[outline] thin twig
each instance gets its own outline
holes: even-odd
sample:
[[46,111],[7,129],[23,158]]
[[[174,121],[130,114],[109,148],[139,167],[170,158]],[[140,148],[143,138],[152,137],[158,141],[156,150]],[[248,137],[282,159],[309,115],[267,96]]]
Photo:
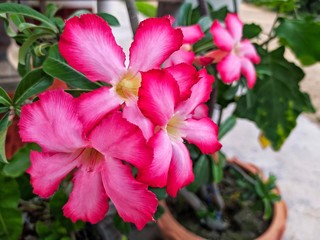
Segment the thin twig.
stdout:
[[200,11],[201,15],[204,16],[209,16],[209,11],[208,6],[206,2],[206,0],[198,0]]
[[207,211],[207,208],[195,193],[188,191],[188,190],[184,188],[182,189],[181,189],[179,193],[192,208],[197,212]]
[[256,181],[248,174],[241,168],[238,166],[234,164],[228,164],[227,166],[231,167],[239,173],[245,180],[253,185],[257,184],[256,183]]
[[236,12],[238,15],[238,7],[237,0],[233,0],[233,4],[234,10],[233,8],[235,14]]
[[131,28],[134,35],[138,27],[139,23],[138,18],[137,11],[136,7],[135,2],[134,0],[125,0],[129,16],[130,20]]

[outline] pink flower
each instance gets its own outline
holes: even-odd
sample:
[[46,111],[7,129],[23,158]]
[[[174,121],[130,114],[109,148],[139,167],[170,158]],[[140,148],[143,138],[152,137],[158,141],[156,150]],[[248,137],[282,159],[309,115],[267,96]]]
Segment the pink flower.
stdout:
[[208,57],[212,57],[214,62],[218,62],[217,69],[224,83],[232,83],[240,79],[241,72],[246,78],[250,89],[255,85],[256,79],[256,74],[255,69],[253,64],[257,64],[260,62],[260,58],[251,42],[247,39],[242,40],[243,23],[241,22],[236,14],[228,14],[225,21],[226,25],[226,28],[222,27],[220,23],[216,19],[211,27],[210,31],[213,36],[215,45],[220,49],[209,53]]
[[[149,142],[154,149],[154,158],[149,168],[143,169],[138,174],[137,179],[141,181],[146,182],[152,186],[161,187],[167,185],[167,191],[169,195],[175,196],[178,190],[193,181],[194,177],[192,169],[192,162],[188,151],[183,142],[185,138],[190,143],[197,145],[203,153],[213,153],[220,149],[221,145],[217,139],[218,128],[213,121],[202,113],[196,114],[198,118],[194,118],[195,110],[204,103],[209,99],[212,84],[214,80],[212,76],[208,75],[205,70],[201,70],[196,83],[188,87],[184,86],[187,81],[178,81],[171,75],[170,70],[153,70],[142,73],[142,81],[139,93],[138,105],[142,113],[151,120],[155,127],[154,129],[155,133],[151,138]],[[189,65],[179,65],[186,72],[192,72],[186,67]],[[190,65],[189,68],[194,68]]]
[[199,24],[194,24],[196,25],[182,27],[178,27],[178,29],[181,29],[183,34],[183,44],[179,50],[175,52],[164,62],[164,67],[173,66],[180,63],[185,63],[192,64],[195,58],[195,55],[193,51],[192,53],[192,45],[204,37],[204,33],[203,33]]
[[[147,147],[144,137],[138,128],[123,118],[120,112],[115,111],[106,116],[91,132],[86,132],[86,123],[80,121],[77,100],[62,90],[53,90],[40,95],[40,100],[22,108],[21,117],[19,124],[21,137],[24,142],[34,142],[41,146],[43,152],[31,151],[31,166],[27,171],[30,175],[34,193],[45,198],[50,197],[58,188],[60,183],[69,173],[73,172],[73,188],[68,201],[63,208],[64,215],[73,221],[80,220],[96,223],[103,219],[109,207],[108,200],[110,198],[122,218],[126,221],[134,223],[141,230],[145,224],[152,219],[157,207],[157,200],[155,195],[147,189],[147,185],[136,181],[132,174],[129,164],[131,164],[139,169],[148,166],[152,158],[152,150]],[[93,111],[97,108],[90,106]]]
[[[82,105],[78,106],[83,120],[89,129],[99,122],[107,113],[124,103],[133,109],[128,109],[124,110],[124,115],[126,119],[137,124],[140,120],[150,127],[150,123],[143,119],[139,119],[143,116],[136,107],[136,103],[139,88],[141,83],[140,71],[147,71],[156,68],[160,68],[161,64],[175,51],[181,47],[183,36],[181,30],[171,27],[171,17],[155,18],[151,18],[141,22],[136,32],[133,43],[130,48],[129,65],[127,69],[125,66],[125,55],[121,47],[117,45],[113,35],[111,29],[105,20],[94,14],[85,14],[78,17],[74,17],[68,20],[59,42],[59,50],[70,66],[81,72],[91,81],[103,81],[111,85],[111,87],[104,87],[98,90],[86,94],[82,96]],[[94,105],[99,106],[99,110],[95,114],[91,114],[91,109],[85,107]],[[148,133],[144,133],[147,137]]]

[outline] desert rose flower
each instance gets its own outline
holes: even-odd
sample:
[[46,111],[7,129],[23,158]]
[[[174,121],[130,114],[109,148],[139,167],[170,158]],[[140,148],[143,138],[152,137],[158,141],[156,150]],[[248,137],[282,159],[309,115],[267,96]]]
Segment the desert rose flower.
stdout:
[[202,64],[204,63],[208,64],[208,60],[212,62],[217,62],[217,70],[219,73],[223,82],[229,84],[240,79],[241,72],[247,80],[248,86],[251,90],[255,84],[256,80],[256,74],[254,64],[258,64],[260,62],[260,58],[251,42],[247,39],[242,40],[243,23],[239,19],[237,15],[228,13],[225,22],[226,27],[222,27],[220,23],[216,20],[213,23],[210,29],[215,45],[220,49],[207,53],[202,60]]
[[138,229],[142,229],[146,223],[153,219],[153,215],[157,207],[157,200],[155,195],[147,189],[147,185],[136,181],[132,174],[129,164],[131,164],[139,169],[148,166],[152,157],[152,151],[147,146],[144,138],[140,129],[123,118],[121,112],[115,111],[106,116],[90,133],[85,131],[87,123],[80,121],[77,100],[62,90],[52,90],[39,95],[40,100],[23,107],[19,124],[21,137],[24,142],[34,142],[41,146],[43,152],[31,151],[31,166],[27,171],[30,175],[34,193],[44,198],[50,197],[58,188],[61,181],[71,172],[73,173],[73,188],[68,201],[63,208],[64,215],[73,221],[80,220],[96,223],[103,219],[109,207],[108,202],[109,197],[114,204],[120,216],[126,221],[134,223]]
[[175,52],[164,62],[164,66],[167,67],[182,63],[192,64],[195,58],[195,54],[192,50],[192,45],[204,37],[204,33],[203,33],[199,24],[194,25],[182,27],[177,28],[182,30],[183,36],[183,44],[179,50]]
[[[58,44],[61,55],[65,58],[69,65],[82,73],[91,81],[103,81],[111,85],[111,87],[103,87],[97,90],[83,95],[79,107],[83,121],[89,129],[99,122],[108,112],[118,107],[119,104],[126,103],[126,107],[123,112],[126,119],[136,124],[142,124],[147,125],[143,128],[151,130],[151,123],[146,120],[136,107],[136,103],[138,92],[141,82],[140,71],[147,71],[156,68],[160,68],[161,64],[175,51],[181,47],[183,36],[181,30],[171,27],[171,17],[152,18],[142,21],[137,30],[132,44],[130,48],[129,65],[127,69],[125,66],[125,55],[121,47],[117,45],[111,29],[105,20],[94,14],[85,14],[78,17],[73,17],[67,21],[65,27]],[[99,110],[93,114],[88,106],[99,106]],[[146,132],[145,137],[147,138],[151,134]]]
[[[207,74],[205,70],[201,70],[199,76],[198,81],[188,88],[183,87],[184,83],[179,82],[170,74],[168,70],[153,70],[142,73],[142,80],[141,87],[139,91],[138,105],[144,115],[151,120],[154,125],[154,136],[151,137],[149,143],[154,149],[154,158],[150,166],[146,169],[139,172],[137,178],[141,181],[146,182],[152,186],[161,187],[166,185],[168,194],[172,196],[176,196],[178,190],[192,182],[194,178],[189,152],[183,142],[185,140],[199,147],[202,152],[207,154],[215,152],[221,148],[221,144],[217,140],[218,129],[216,124],[209,117],[199,117],[203,114],[197,114],[199,118],[194,118],[193,115],[195,110],[209,99],[213,77]],[[191,89],[190,93],[186,92]],[[188,97],[180,97],[183,95]]]

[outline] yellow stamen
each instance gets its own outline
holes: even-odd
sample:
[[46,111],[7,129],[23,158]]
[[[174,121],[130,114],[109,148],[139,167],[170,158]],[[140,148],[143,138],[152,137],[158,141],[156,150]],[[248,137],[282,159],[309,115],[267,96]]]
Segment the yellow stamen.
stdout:
[[120,97],[126,100],[126,99],[138,96],[138,92],[139,88],[141,85],[141,79],[139,75],[133,75],[133,74],[129,72],[127,73],[126,73],[118,83],[116,86],[116,91]]

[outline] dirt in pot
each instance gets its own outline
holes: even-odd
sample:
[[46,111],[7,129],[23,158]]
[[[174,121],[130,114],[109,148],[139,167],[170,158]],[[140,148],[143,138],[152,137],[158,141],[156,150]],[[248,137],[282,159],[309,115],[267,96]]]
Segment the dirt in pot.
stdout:
[[[217,202],[213,197],[208,197],[205,200],[200,190],[197,193],[209,211],[203,212],[196,212],[180,195],[176,198],[167,198],[167,204],[173,215],[184,227],[202,237],[215,240],[243,240],[254,239],[262,234],[267,229],[271,222],[272,217],[268,220],[264,220],[265,206],[254,185],[239,172],[229,166],[225,168],[223,180],[219,184],[219,188],[221,195],[224,199],[223,210],[219,209]],[[208,228],[208,218],[211,223]],[[212,185],[204,187],[209,189]]]

